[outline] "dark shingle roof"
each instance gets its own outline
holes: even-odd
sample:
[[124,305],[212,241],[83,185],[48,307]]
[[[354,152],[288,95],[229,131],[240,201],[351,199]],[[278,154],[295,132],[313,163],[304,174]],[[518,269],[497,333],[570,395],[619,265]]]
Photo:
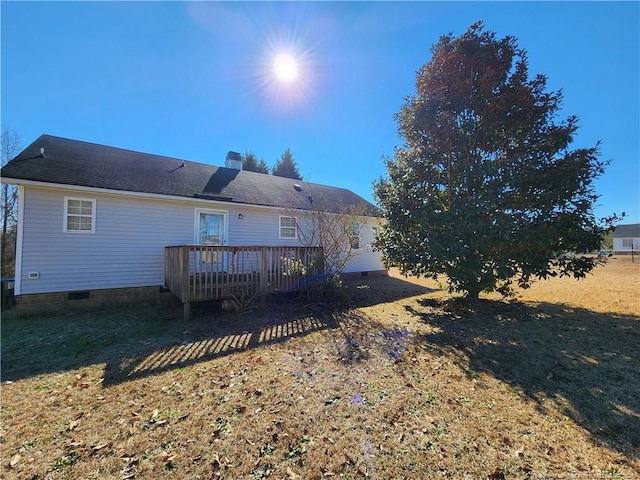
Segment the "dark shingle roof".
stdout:
[[[376,215],[376,207],[349,190],[253,172],[243,171],[150,154],[46,135],[42,135],[15,158],[2,168],[1,175],[5,178],[24,180],[134,192],[225,201],[238,203],[290,208],[309,209],[313,208],[309,198],[322,199],[322,203],[328,206],[330,211],[339,212],[341,207],[362,206],[370,216]],[[39,154],[44,147],[44,158]],[[297,183],[301,188],[294,188]]]
[[628,224],[624,225],[617,225],[613,233],[613,237],[618,238],[633,238],[640,237],[640,224]]

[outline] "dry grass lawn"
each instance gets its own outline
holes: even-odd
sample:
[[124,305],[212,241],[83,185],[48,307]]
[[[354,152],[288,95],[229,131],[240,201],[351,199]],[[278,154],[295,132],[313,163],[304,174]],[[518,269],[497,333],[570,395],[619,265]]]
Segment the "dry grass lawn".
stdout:
[[6,311],[2,319],[2,388],[0,477],[8,479],[176,478],[187,479],[403,479],[476,479],[636,478],[640,469],[640,264],[618,256],[585,280],[553,279],[538,283],[508,303],[490,295],[472,309],[454,301],[436,282],[401,277],[394,271],[389,278],[363,277],[348,283],[346,300],[328,306],[280,299],[259,312],[226,315],[201,306],[188,324],[181,321],[181,310],[150,306],[76,314],[21,317]]

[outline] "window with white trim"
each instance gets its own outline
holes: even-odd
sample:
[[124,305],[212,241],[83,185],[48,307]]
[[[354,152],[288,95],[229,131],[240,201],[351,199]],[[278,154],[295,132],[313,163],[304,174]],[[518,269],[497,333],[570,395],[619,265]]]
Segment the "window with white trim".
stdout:
[[297,223],[295,217],[285,216],[279,216],[279,238],[297,238]]
[[67,233],[95,233],[96,200],[84,198],[64,197],[64,213],[65,211],[63,231]]
[[633,246],[633,239],[631,238],[626,238],[622,239],[622,247],[625,248],[632,248]]
[[350,247],[353,249],[358,249],[360,248],[361,236],[361,225],[359,224],[354,224],[352,227],[352,232],[351,232],[349,237]]

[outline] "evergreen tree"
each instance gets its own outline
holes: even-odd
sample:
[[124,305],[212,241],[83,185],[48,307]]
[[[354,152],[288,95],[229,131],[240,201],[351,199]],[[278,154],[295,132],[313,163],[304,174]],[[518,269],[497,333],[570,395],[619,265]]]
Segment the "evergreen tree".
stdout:
[[256,155],[250,151],[246,151],[243,157],[243,170],[250,171],[267,174],[269,173],[269,169],[264,159],[257,160]]
[[269,168],[267,164],[263,158],[262,158],[257,162],[256,172],[265,174],[269,174]]
[[302,177],[298,171],[297,164],[289,148],[287,148],[280,158],[273,167],[272,172],[274,176],[288,177],[289,178],[302,180]]
[[242,166],[243,170],[248,171],[253,171],[253,172],[257,171],[258,162],[256,157],[254,153],[250,151],[246,151],[242,158]]

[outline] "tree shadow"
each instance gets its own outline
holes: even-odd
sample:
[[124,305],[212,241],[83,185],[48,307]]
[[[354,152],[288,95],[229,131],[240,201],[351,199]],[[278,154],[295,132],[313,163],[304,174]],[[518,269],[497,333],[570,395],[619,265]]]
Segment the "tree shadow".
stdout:
[[470,307],[461,302],[440,303],[429,299],[419,300],[419,309],[405,307],[432,327],[433,332],[419,339],[427,347],[441,352],[452,353],[469,375],[484,372],[511,385],[515,392],[520,392],[537,402],[537,408],[545,413],[550,402],[559,410],[590,432],[595,441],[622,453],[637,462],[640,455],[640,376],[637,369],[640,364],[640,316],[611,313],[600,313],[561,304],[542,303],[538,304],[508,303],[497,301],[481,301]]
[[359,308],[371,306],[383,303],[388,303],[407,298],[434,292],[436,290],[418,284],[389,276],[351,276],[344,279],[345,292],[350,306]]

